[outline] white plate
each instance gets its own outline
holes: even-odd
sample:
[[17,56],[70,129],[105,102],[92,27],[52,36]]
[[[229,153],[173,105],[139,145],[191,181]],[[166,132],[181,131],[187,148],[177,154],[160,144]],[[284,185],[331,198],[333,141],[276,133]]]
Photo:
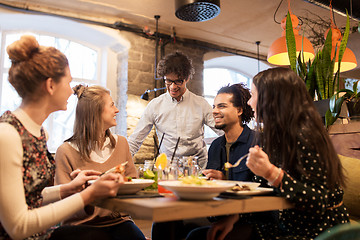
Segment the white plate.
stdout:
[[155,181],[151,179],[132,179],[132,181],[130,182],[126,182],[122,185],[120,187],[118,191],[118,194],[134,194],[146,187],[147,187],[154,183]]
[[[151,179],[132,179],[132,181],[130,182],[126,182],[122,185],[119,187],[118,194],[134,194],[146,187],[147,187],[154,183],[155,181]],[[93,181],[88,181],[90,185]]]
[[265,195],[273,192],[273,188],[267,188],[259,187],[253,190],[247,191],[236,191],[228,190],[225,192],[231,193],[235,195]]
[[228,182],[215,181],[211,181],[203,185],[195,185],[185,184],[180,181],[161,181],[157,183],[167,189],[173,192],[178,198],[186,200],[210,200],[217,196],[222,192],[232,188],[235,184]]
[[[254,190],[260,186],[260,183],[254,182],[239,181],[227,180],[221,180],[219,181],[225,182],[229,182],[234,184],[234,187],[237,183],[239,186],[243,186],[245,185],[249,187],[251,189],[249,190]],[[215,181],[217,181],[216,179]]]

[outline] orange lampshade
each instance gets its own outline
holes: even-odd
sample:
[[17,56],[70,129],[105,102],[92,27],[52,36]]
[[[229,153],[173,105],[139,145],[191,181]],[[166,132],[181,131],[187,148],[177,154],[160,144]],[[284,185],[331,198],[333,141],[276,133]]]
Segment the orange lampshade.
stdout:
[[[290,65],[286,41],[286,34],[285,30],[286,26],[286,16],[282,21],[281,25],[283,29],[282,36],[273,42],[268,51],[267,61],[272,64],[281,66],[286,65]],[[315,57],[314,50],[310,41],[305,37],[298,35],[298,29],[294,29],[297,27],[299,20],[295,15],[291,14],[291,17],[295,39],[296,47],[296,53],[298,57],[303,47],[304,60],[307,62]]]
[[[348,71],[354,69],[357,65],[357,61],[354,53],[348,48],[346,48],[343,56],[341,62],[340,68],[340,72],[343,72]],[[337,56],[334,67],[334,71],[335,73],[338,69],[338,58]],[[334,47],[332,51],[333,52],[335,52],[335,51]],[[332,57],[335,55],[332,53]],[[337,51],[337,55],[338,57],[338,53]]]
[[[331,58],[333,59],[335,55],[335,49],[337,49],[336,54],[336,58],[334,68],[334,72],[338,72],[338,65],[339,49],[341,42],[342,37],[340,31],[336,26],[332,26],[331,28],[332,32],[332,47]],[[342,60],[341,58],[340,72],[343,72],[348,71],[354,69],[357,65],[357,61],[354,53],[348,48],[346,48],[343,55]],[[329,30],[325,32],[325,36],[326,36]]]

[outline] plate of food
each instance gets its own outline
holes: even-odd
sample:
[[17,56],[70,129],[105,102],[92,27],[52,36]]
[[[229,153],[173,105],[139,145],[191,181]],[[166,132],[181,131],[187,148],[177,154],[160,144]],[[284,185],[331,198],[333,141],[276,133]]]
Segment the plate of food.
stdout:
[[220,193],[230,189],[235,185],[229,182],[223,181],[225,182],[217,181],[207,181],[207,180],[192,176],[182,178],[181,180],[166,181],[162,181],[158,182],[159,185],[173,192],[179,199],[188,200],[210,200],[219,195]]
[[131,181],[126,182],[122,185],[119,187],[118,194],[124,195],[122,194],[134,194],[143,189],[149,186],[155,182],[154,180],[150,179],[131,179]]
[[[143,189],[149,186],[155,182],[153,179],[134,179],[130,177],[125,176],[125,165],[127,164],[127,160],[126,162],[120,164],[108,170],[100,175],[111,173],[117,173],[122,175],[124,179],[124,184],[119,187],[118,192],[119,195],[130,194],[134,194]],[[89,181],[89,185],[90,184],[94,182],[94,179],[93,181]]]
[[250,182],[237,182],[236,185],[226,191],[226,193],[230,193],[236,195],[264,195],[269,194],[273,192],[273,188],[269,188],[259,187],[260,183]]
[[[118,192],[119,195],[130,194],[134,194],[147,187],[154,183],[155,181],[151,179],[137,179],[127,178],[127,180],[124,184],[119,187]],[[87,182],[90,184],[97,180],[91,180]]]
[[233,184],[235,186],[231,189],[234,189],[234,191],[252,191],[259,187],[260,185],[260,183],[254,182],[239,181],[229,180],[213,180],[216,181],[229,182]]

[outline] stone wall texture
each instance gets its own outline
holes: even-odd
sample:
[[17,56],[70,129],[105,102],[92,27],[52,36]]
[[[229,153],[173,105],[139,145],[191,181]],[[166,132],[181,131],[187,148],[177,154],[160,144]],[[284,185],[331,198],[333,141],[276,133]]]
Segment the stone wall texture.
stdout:
[[[152,39],[148,39],[129,32],[122,32],[122,34],[131,44],[128,56],[128,96],[126,108],[127,114],[127,133],[128,137],[132,133],[148,102],[139,98],[148,89],[160,88],[164,86],[161,80],[155,80],[155,57],[156,41]],[[192,79],[188,82],[187,87],[189,90],[198,95],[203,95],[203,74],[204,64],[203,57],[207,50],[191,45],[186,45],[181,43],[171,42],[168,43],[162,47],[162,41],[161,40],[158,49],[158,62],[161,58],[161,48],[163,51],[164,55],[177,51],[180,51],[191,58],[195,69],[195,73]],[[139,151],[134,156],[134,161],[137,163],[143,163],[144,160],[154,158],[154,141],[153,136],[155,132],[153,129],[143,143]],[[149,100],[163,93],[165,91],[149,92]]]

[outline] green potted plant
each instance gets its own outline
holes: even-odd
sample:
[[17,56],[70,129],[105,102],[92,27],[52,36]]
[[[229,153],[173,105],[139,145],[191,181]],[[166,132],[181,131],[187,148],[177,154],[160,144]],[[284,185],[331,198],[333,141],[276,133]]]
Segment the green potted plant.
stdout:
[[[345,102],[347,106],[349,117],[353,117],[358,116],[360,115],[360,92],[358,92],[358,84],[360,80],[359,80],[355,82],[354,82],[352,90],[348,89],[342,89],[340,90],[330,98],[329,105],[330,109],[326,112],[326,116],[327,126],[333,124],[339,116],[341,109]],[[358,26],[358,30],[360,33],[360,22]],[[340,93],[345,93],[343,94]]]
[[296,47],[294,33],[290,15],[288,12],[286,24],[286,38],[290,65],[291,69],[297,73],[305,82],[309,93],[313,98],[321,101],[327,99],[326,103],[326,109],[323,115],[327,126],[329,126],[331,121],[328,121],[326,111],[329,107],[329,100],[335,93],[335,84],[339,82],[339,72],[342,57],[346,48],[349,34],[350,25],[348,13],[347,16],[347,21],[344,36],[339,47],[339,61],[338,68],[334,75],[334,71],[336,56],[331,57],[332,45],[332,33],[331,29],[328,31],[323,48],[317,52],[313,61],[306,62],[302,53],[301,52],[297,58],[296,53]]
[[[333,124],[338,117],[339,115],[344,102],[346,103],[348,109],[349,117],[360,116],[360,93],[358,90],[358,84],[360,80],[358,80],[353,84],[353,88],[352,90],[348,89],[342,89],[340,90],[330,98],[330,104],[329,102],[330,107],[328,112],[326,118],[329,123],[329,125]],[[345,93],[343,94],[340,93]]]

